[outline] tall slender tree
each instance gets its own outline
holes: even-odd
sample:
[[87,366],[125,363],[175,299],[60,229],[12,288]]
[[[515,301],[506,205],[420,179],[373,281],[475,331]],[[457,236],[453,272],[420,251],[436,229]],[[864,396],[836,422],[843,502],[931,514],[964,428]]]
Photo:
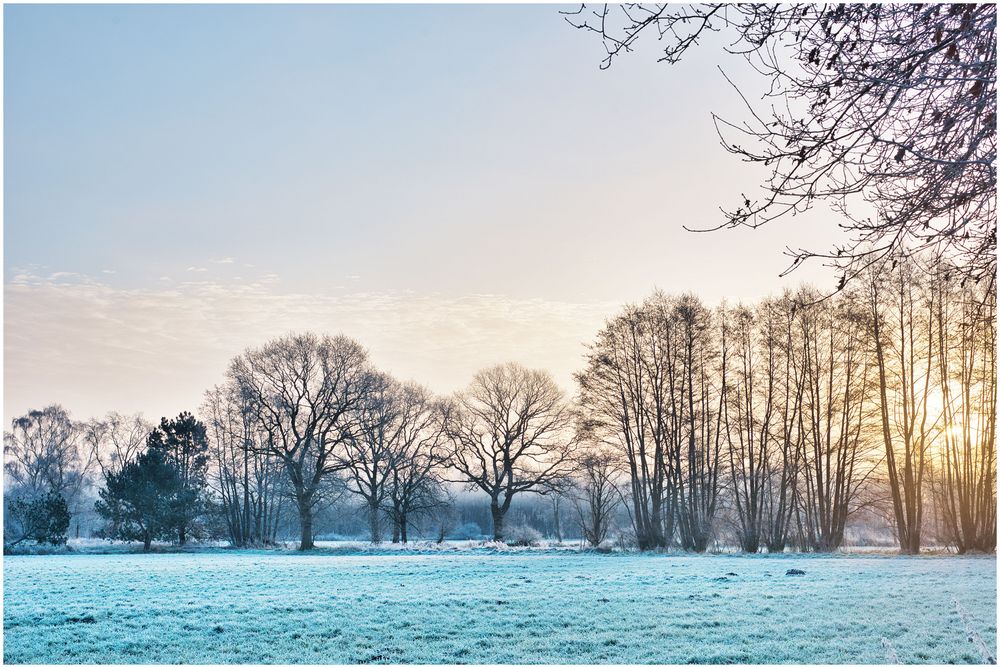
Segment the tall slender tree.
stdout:
[[713,522],[719,501],[723,430],[722,419],[727,387],[727,326],[723,317],[714,316],[694,295],[682,295],[673,309],[673,327],[677,333],[674,370],[671,374],[671,406],[674,440],[679,446],[670,450],[674,455],[673,472],[676,480],[678,529],[682,547],[699,552],[705,551],[713,534]]
[[904,262],[895,268],[872,272],[868,282],[872,342],[877,366],[881,433],[885,455],[884,463],[892,505],[894,524],[901,551],[912,555],[920,552],[924,508],[924,482],[929,460],[928,453],[934,442],[937,416],[931,417],[928,405],[933,386],[934,339],[932,334],[933,292],[925,293],[912,264]]
[[[800,488],[796,495],[796,527],[800,544],[815,551],[831,551],[841,547],[848,518],[858,509],[860,496],[878,461],[872,458],[873,445],[865,435],[866,418],[873,405],[864,311],[859,307],[857,298],[847,298],[842,301],[815,303],[803,310],[799,317],[798,336],[802,351],[804,392],[801,417],[803,448]],[[802,303],[815,302],[817,294],[807,291],[799,297]]]
[[941,510],[945,538],[961,552],[995,552],[997,517],[996,473],[997,368],[996,345],[996,294],[991,290],[957,281],[946,265],[942,264],[934,277],[933,286],[936,293],[934,326],[937,344],[937,386],[940,392],[941,412],[936,488],[937,506]]
[[234,382],[230,381],[207,391],[202,410],[206,420],[210,444],[209,485],[219,501],[230,540],[235,547],[272,544],[276,541],[278,528],[283,515],[287,487],[281,461],[269,454],[266,447],[266,434],[260,424],[258,407],[251,396]]
[[671,360],[670,298],[658,291],[642,304],[627,306],[622,313],[608,321],[589,348],[584,370],[576,375],[582,418],[581,428],[584,439],[619,452],[628,475],[628,508],[638,546],[642,550],[668,547],[673,536],[677,499],[676,479],[672,469],[676,458],[667,450],[679,448],[676,412],[672,412],[670,373],[677,367]]

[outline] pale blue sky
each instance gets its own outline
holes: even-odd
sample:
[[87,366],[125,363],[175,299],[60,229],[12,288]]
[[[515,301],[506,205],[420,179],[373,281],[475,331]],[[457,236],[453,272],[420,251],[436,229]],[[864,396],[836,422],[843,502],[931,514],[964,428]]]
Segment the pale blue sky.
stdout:
[[[655,285],[670,291],[695,290],[708,299],[753,299],[802,280],[831,281],[817,266],[780,282],[784,244],[826,246],[833,235],[830,217],[817,214],[765,230],[693,235],[680,228],[718,223],[720,205],[753,188],[759,174],[726,154],[716,141],[709,111],[739,113],[739,100],[715,68],[720,64],[742,81],[741,62],[708,43],[677,67],[657,65],[653,45],[604,72],[597,69],[604,50],[596,39],[566,25],[555,6],[8,6],[4,7],[4,208],[6,416],[52,400],[85,415],[112,409],[168,413],[192,406],[239,348],[290,328],[341,329],[370,346],[377,363],[443,391],[455,390],[477,367],[510,356],[551,370],[568,390],[585,341],[618,304],[643,298]],[[190,312],[179,331],[151,331],[147,308],[156,303]],[[516,308],[567,319],[523,327],[513,340],[495,341]],[[416,341],[418,329],[391,326],[417,303],[435,330],[434,341]],[[173,355],[180,367],[173,376],[152,368]],[[477,300],[481,295],[495,295],[496,314]],[[554,350],[552,332],[571,338]],[[165,329],[184,319],[165,316]]]

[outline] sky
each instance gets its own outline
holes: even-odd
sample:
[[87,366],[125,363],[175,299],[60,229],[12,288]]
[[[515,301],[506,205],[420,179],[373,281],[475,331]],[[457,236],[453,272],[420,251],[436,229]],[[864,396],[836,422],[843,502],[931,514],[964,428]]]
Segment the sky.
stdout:
[[761,86],[740,59],[724,53],[722,37],[713,36],[677,65],[657,64],[655,40],[602,71],[603,46],[595,36],[572,28],[552,5],[158,6],[5,5],[4,10],[4,420],[56,402],[81,419],[115,411],[145,413],[150,419],[198,408],[205,390],[222,380],[231,357],[289,331],[344,333],[366,345],[376,366],[445,394],[461,389],[479,368],[510,360],[550,371],[569,395],[586,346],[608,316],[658,289],[699,294],[707,303],[754,300],[804,282],[833,287],[832,271],[813,263],[782,279],[785,246],[827,249],[838,236],[835,217],[822,209],[757,229],[697,234],[682,228],[718,225],[721,208],[756,190],[766,172],[727,153],[719,144],[710,112],[739,120],[743,105],[719,67],[747,92]]

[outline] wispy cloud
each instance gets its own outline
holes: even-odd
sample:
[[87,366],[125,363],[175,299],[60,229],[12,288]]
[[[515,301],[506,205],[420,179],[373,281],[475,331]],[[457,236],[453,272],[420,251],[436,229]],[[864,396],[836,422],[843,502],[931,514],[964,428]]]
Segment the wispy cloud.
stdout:
[[111,410],[142,410],[154,416],[196,407],[204,390],[222,380],[228,361],[242,350],[287,332],[308,330],[349,335],[368,347],[376,364],[402,378],[419,380],[438,392],[450,392],[463,386],[478,368],[508,360],[549,369],[567,390],[572,390],[572,373],[580,366],[585,344],[616,305],[586,305],[535,299],[526,300],[486,294],[458,297],[431,294],[358,292],[333,296],[280,293],[272,283],[173,282],[152,289],[119,289],[88,279],[22,274],[5,286],[5,413],[7,418],[32,406],[59,400],[81,417]]

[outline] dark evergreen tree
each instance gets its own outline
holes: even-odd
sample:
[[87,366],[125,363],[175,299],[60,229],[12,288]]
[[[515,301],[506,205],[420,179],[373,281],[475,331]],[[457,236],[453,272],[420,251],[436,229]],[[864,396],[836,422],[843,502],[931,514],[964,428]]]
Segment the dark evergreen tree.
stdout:
[[179,544],[183,545],[193,530],[197,530],[199,522],[206,513],[206,476],[209,457],[206,426],[188,412],[183,412],[175,419],[162,418],[160,425],[149,434],[148,447],[162,452],[166,461],[174,466],[181,481],[183,492],[178,501],[174,523]]
[[117,473],[109,471],[105,476],[105,487],[99,493],[100,497],[95,506],[96,511],[107,523],[102,533],[105,538],[123,540],[143,540],[144,551],[149,551],[152,540],[169,539],[175,536],[180,508],[191,500],[175,464],[166,458],[163,450],[151,447],[145,453],[126,465]]

